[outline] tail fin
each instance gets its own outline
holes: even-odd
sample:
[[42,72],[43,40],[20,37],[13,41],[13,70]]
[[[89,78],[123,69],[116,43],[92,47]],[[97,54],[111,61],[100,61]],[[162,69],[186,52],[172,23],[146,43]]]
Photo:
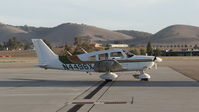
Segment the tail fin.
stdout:
[[47,65],[48,63],[51,59],[55,59],[57,56],[44,42],[42,39],[32,39],[32,41],[34,45],[37,55],[39,59],[39,64],[42,65]]

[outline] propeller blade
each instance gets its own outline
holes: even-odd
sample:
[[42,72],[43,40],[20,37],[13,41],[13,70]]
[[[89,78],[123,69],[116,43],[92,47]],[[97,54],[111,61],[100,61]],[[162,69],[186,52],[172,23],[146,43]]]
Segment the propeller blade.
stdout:
[[156,61],[157,57],[155,55],[153,61]]
[[158,57],[155,56],[153,60],[155,62],[162,62],[162,59]]

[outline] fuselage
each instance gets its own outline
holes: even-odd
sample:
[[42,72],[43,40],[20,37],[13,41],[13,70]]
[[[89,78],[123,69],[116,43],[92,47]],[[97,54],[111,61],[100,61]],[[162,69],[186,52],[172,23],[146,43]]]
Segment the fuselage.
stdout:
[[[140,71],[144,69],[151,68],[154,64],[154,62],[153,61],[149,61],[147,62],[124,62],[120,63],[126,72],[127,71]],[[62,67],[59,68],[63,70],[78,71],[92,72],[96,72],[94,70],[94,64],[96,63],[78,63],[74,64],[62,64]]]
[[[106,60],[117,60],[117,62],[124,68],[119,71],[115,71],[117,72],[124,71],[141,71],[145,69],[150,68],[154,65],[154,56],[140,56],[132,55],[132,53],[129,57],[128,54],[124,51],[120,49],[110,49],[112,50],[107,50],[82,54],[74,56],[58,56],[57,59],[53,59],[58,61],[51,62],[48,64],[47,64],[46,68],[55,69],[67,70],[74,71],[94,72],[95,72],[94,67],[95,63],[99,61]],[[54,64],[49,64],[52,63]]]

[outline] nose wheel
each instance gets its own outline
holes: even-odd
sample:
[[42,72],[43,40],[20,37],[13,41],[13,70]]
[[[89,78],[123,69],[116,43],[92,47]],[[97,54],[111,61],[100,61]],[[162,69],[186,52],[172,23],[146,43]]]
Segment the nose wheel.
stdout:
[[143,72],[145,71],[141,71],[140,74],[136,74],[132,76],[135,77],[133,78],[140,79],[140,81],[150,81],[148,80],[152,77],[148,74],[146,73]]

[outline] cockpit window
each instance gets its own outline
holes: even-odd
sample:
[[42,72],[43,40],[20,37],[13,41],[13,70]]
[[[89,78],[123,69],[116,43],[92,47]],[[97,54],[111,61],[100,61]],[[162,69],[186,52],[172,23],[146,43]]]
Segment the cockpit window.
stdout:
[[127,51],[124,51],[128,58],[133,57],[135,54],[132,53]]

